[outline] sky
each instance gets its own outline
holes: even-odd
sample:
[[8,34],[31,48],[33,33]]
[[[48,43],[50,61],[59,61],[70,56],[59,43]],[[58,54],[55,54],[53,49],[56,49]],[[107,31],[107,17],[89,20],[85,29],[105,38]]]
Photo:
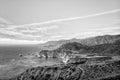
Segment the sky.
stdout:
[[47,41],[64,39],[79,38],[81,39],[84,38],[101,35],[115,34],[119,34],[120,32],[120,4],[119,6],[120,0],[0,0],[0,44],[30,44],[43,43]]

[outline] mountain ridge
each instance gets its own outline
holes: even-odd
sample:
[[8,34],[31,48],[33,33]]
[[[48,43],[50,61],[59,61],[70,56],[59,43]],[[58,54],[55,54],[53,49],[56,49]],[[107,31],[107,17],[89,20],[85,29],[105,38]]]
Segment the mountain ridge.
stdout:
[[102,44],[108,43],[112,43],[118,40],[120,40],[120,34],[116,35],[105,35],[101,36],[91,37],[83,39],[77,39],[75,38],[67,40],[63,40],[53,41],[49,41],[43,44],[41,44],[39,45],[43,48],[41,49],[46,49],[51,50],[59,48],[61,45],[67,43],[72,42],[76,42],[80,43],[84,45],[88,45],[88,46]]

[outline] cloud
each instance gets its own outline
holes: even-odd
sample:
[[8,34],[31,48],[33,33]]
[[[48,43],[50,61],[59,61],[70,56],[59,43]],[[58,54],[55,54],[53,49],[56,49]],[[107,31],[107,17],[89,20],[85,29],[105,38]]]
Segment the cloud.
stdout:
[[9,28],[5,29],[7,28],[2,28],[4,29],[0,29],[0,36],[5,37],[3,38],[8,38],[20,40],[35,40],[35,36],[29,35],[24,34],[13,30],[9,30]]
[[0,44],[35,44],[44,43],[46,41],[40,41],[32,40],[34,41],[26,40],[19,40],[7,38],[0,38]]
[[61,19],[52,20],[39,23],[27,24],[23,25],[21,25],[25,27],[26,26],[31,26],[38,25],[49,24],[58,22],[71,21],[76,20],[89,18],[103,15],[115,13],[120,12],[120,9],[113,9],[115,10],[107,11],[103,12],[89,15],[77,17],[74,17]]
[[115,27],[107,27],[95,29],[90,30],[86,32],[78,33],[77,33],[74,34],[68,37],[72,38],[84,38],[97,36],[100,35],[98,36],[103,35],[113,35],[120,34],[120,27],[116,26],[117,27],[113,26]]
[[[94,25],[93,26],[95,27],[90,28],[89,26],[90,22],[89,24],[82,28],[77,29],[78,27],[76,28],[73,23],[70,24],[73,24],[73,26],[67,25],[67,26],[63,24],[59,24],[58,22],[70,21],[79,20],[90,18],[94,17],[99,16],[115,13],[119,12],[120,10],[120,9],[116,9],[114,10],[108,11],[100,13],[89,15],[79,17],[75,17],[62,19],[53,20],[39,23],[28,24],[22,25],[10,25],[8,24],[6,28],[5,26],[7,25],[3,25],[3,27],[0,27],[0,42],[1,40],[0,44],[2,42],[13,42],[11,43],[15,42],[22,43],[20,42],[28,43],[32,42],[34,43],[45,42],[49,40],[57,40],[61,39],[78,38],[84,38],[92,36],[102,35],[107,34],[115,34],[119,33],[120,27],[119,29],[119,25],[117,21],[115,21],[109,25],[105,24],[103,24],[101,28],[96,27],[96,25]],[[10,23],[1,18],[0,20],[5,22],[6,21],[6,23]],[[73,34],[72,32],[72,29],[73,31],[74,30]],[[98,27],[99,26],[101,25],[97,25]],[[72,27],[71,29],[68,28]],[[85,24],[87,23],[85,22],[84,22]],[[66,33],[61,33],[64,32]],[[71,30],[71,31],[69,31],[69,30]],[[68,31],[68,33],[66,32]],[[84,30],[86,31],[83,31]]]
[[36,30],[41,31],[45,31],[53,29],[55,29],[60,28],[56,25],[51,25],[53,26],[41,27],[36,28]]
[[29,26],[25,25],[27,26],[24,26],[20,25],[22,26],[18,25],[19,26],[15,25],[17,26],[12,26],[7,29],[14,30],[24,32],[30,32],[41,31],[45,31],[59,28],[58,25],[37,25]]
[[55,25],[48,26],[44,26],[30,27],[24,27],[26,28],[22,27],[18,27],[14,25],[9,27],[4,28],[0,28],[0,37],[12,39],[21,40],[32,40],[30,41],[35,40],[39,40],[37,41],[45,40],[46,38],[46,42],[49,37],[50,39],[50,37],[49,33],[46,32],[54,29],[57,29],[59,27]]

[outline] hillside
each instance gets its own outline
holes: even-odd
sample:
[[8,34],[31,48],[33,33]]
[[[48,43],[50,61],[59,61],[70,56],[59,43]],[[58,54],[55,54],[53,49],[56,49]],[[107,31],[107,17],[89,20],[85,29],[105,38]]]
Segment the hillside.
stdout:
[[89,49],[86,50],[90,53],[98,53],[98,55],[109,55],[113,56],[116,55],[120,55],[120,40],[117,41],[113,43],[103,44],[91,46],[90,47]]
[[43,49],[51,50],[59,48],[61,45],[72,42],[76,42],[81,43],[81,44],[90,46],[102,44],[113,43],[117,41],[118,40],[120,40],[120,35],[103,35],[105,36],[100,36],[92,37],[84,39],[77,39],[75,38],[67,40],[63,40],[53,41],[49,41],[46,43],[38,45]]
[[40,51],[40,53],[38,54],[52,57],[55,56],[53,57],[58,57],[58,55],[64,52],[67,54],[72,54],[76,53],[81,54],[89,54],[87,53],[91,54],[95,54],[94,53],[97,55],[112,56],[120,55],[120,41],[119,40],[117,41],[112,43],[102,44],[89,46],[81,44],[77,42],[72,42],[61,45],[60,47],[54,50],[44,50]]
[[106,79],[110,80],[108,79],[112,80],[110,79],[114,80],[118,79],[118,80],[120,79],[119,75],[120,77],[120,61],[114,61],[104,64],[77,64],[57,65],[50,66],[38,67],[31,68],[26,70],[26,71],[19,75],[15,77],[10,79],[5,79],[8,80],[108,80]]

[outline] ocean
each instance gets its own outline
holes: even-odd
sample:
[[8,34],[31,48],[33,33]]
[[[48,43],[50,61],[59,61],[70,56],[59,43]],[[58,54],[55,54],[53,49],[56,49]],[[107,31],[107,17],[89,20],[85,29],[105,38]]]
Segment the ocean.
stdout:
[[17,75],[23,72],[27,69],[32,67],[43,66],[58,64],[60,63],[60,60],[59,59],[55,59],[51,58],[49,59],[41,58],[31,57],[33,58],[29,57],[28,58],[22,57],[20,57],[19,54],[25,55],[28,54],[36,52],[39,52],[40,50],[41,49],[37,46],[35,46],[31,45],[33,46],[23,45],[15,45],[13,46],[0,46],[0,78],[9,78]]
[[36,45],[0,45],[0,64],[7,63],[13,59],[19,59],[20,56],[18,55],[21,54],[25,55],[30,53],[39,52],[40,50],[38,46]]

